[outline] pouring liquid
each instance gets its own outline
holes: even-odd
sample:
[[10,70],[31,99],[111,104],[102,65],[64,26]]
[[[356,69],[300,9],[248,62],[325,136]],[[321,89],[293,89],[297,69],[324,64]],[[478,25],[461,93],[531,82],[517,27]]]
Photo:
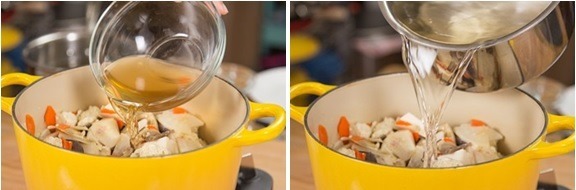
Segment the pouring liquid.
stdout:
[[125,120],[128,133],[131,137],[132,145],[136,144],[135,140],[138,132],[137,121],[137,116],[140,111],[160,111],[169,109],[174,107],[183,101],[175,99],[181,92],[198,78],[199,74],[193,69],[169,63],[162,60],[153,58],[146,56],[129,56],[116,60],[104,69],[104,78],[106,81],[105,89],[108,93],[111,104],[121,117]]
[[[436,135],[438,128],[438,124],[446,106],[449,102],[455,88],[455,86],[463,75],[473,56],[476,49],[468,50],[463,52],[439,50],[417,44],[403,36],[403,56],[404,62],[409,71],[416,95],[425,130],[425,151],[423,161],[424,168],[430,167],[436,159],[437,155],[436,143],[437,143]],[[448,78],[440,81],[439,77],[447,73]],[[443,67],[440,65],[450,65],[453,67]]]

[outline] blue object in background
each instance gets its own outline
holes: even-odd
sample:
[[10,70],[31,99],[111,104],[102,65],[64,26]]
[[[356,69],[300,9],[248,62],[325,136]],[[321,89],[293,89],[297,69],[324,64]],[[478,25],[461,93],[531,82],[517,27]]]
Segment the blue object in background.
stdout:
[[315,80],[321,83],[328,84],[334,84],[337,79],[344,71],[344,63],[340,56],[333,51],[326,49],[322,49],[316,56],[309,60],[299,64],[304,70],[306,70],[310,77]]

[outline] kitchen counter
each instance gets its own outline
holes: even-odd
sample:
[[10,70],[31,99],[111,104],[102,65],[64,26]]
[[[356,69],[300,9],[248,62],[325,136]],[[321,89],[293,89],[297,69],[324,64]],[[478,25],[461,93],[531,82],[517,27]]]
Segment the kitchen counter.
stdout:
[[[2,157],[2,190],[17,190],[26,189],[26,187],[22,170],[15,137],[11,119],[9,115],[3,112],[2,113]],[[272,176],[274,188],[276,190],[284,190],[286,186],[286,179],[285,154],[286,150],[285,141],[278,140],[268,142],[243,148],[243,153],[252,153],[256,168],[266,171]]]
[[[296,122],[291,120],[290,123],[290,157],[291,155],[290,164],[290,179],[291,189],[306,190],[311,190],[315,189],[313,175],[311,169],[305,137],[305,132],[303,126]],[[540,166],[541,170],[545,170],[551,168],[555,170],[556,181],[557,183],[570,189],[575,189],[575,167],[574,163],[575,159],[573,151],[572,153],[542,160]]]

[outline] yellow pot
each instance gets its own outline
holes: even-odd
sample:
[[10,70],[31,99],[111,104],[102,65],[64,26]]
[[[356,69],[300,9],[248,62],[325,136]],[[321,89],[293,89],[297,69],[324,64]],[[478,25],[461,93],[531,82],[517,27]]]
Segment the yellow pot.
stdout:
[[[234,87],[220,78],[215,78],[202,93],[189,102],[183,105],[186,109],[195,111],[205,122],[207,126],[200,129],[200,135],[209,143],[207,147],[186,153],[154,158],[124,158],[97,156],[78,153],[59,148],[46,143],[29,134],[23,127],[26,113],[32,115],[37,125],[36,133],[41,133],[43,125],[43,116],[46,106],[51,105],[57,110],[73,110],[84,109],[91,105],[100,105],[108,103],[105,95],[93,78],[88,67],[81,67],[43,78],[22,74],[10,74],[2,76],[2,87],[16,84],[29,86],[15,98],[2,97],[2,110],[13,116],[15,133],[28,189],[94,189],[98,190],[109,189],[165,189],[169,190],[188,189],[234,189],[241,159],[241,147],[274,139],[283,131],[285,124],[285,111],[279,106],[267,104],[259,104],[250,102]],[[267,127],[254,131],[247,129],[248,120],[267,116],[275,117],[274,122]]]
[[456,91],[444,115],[443,121],[452,124],[468,122],[472,118],[481,119],[500,131],[506,138],[499,143],[499,149],[505,156],[498,160],[464,167],[433,169],[393,167],[370,163],[345,156],[321,144],[316,136],[319,124],[325,125],[328,133],[329,145],[337,140],[337,125],[340,116],[347,116],[350,121],[369,121],[378,120],[385,116],[400,115],[407,112],[419,113],[412,85],[408,74],[392,74],[360,80],[337,88],[316,83],[302,83],[291,87],[290,98],[306,94],[321,96],[308,107],[299,107],[291,105],[291,117],[305,126],[307,143],[316,187],[321,190],[356,189],[425,189],[460,190],[464,189],[493,190],[521,190],[536,189],[539,172],[538,167],[539,159],[560,155],[574,150],[574,134],[559,142],[549,143],[545,141],[546,134],[564,129],[574,130],[574,118],[548,115],[538,101],[520,90],[512,89],[486,94],[469,93]]

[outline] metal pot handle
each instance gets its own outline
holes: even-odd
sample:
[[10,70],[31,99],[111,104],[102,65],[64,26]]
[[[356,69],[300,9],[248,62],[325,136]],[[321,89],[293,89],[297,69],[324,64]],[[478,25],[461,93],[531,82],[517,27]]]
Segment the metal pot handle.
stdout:
[[[1,86],[2,88],[8,86],[15,85],[19,85],[28,86],[42,77],[40,76],[29,75],[24,73],[11,73],[9,74],[3,75],[1,78]],[[2,96],[1,98],[2,108],[1,106],[2,111],[3,111],[11,115],[12,115],[12,106],[16,98],[12,97],[6,97]]]
[[252,120],[259,118],[266,117],[274,117],[274,121],[267,126],[261,129],[254,131],[250,130],[243,126],[235,137],[238,143],[237,144],[241,146],[246,146],[263,142],[271,140],[275,138],[280,135],[283,131],[285,127],[286,121],[286,115],[285,110],[281,107],[277,105],[271,104],[262,104],[258,103],[250,102],[250,110],[249,119]]
[[[541,159],[560,155],[568,153],[574,150],[575,144],[574,134],[573,132],[570,136],[565,139],[556,142],[550,143],[545,141],[545,136],[534,146],[530,152],[532,158],[537,159]],[[548,124],[546,134],[547,135],[554,132],[562,130],[571,130],[574,132],[575,126],[575,121],[574,117],[568,116],[560,116],[548,114],[549,123]]]
[[[292,86],[290,90],[290,100],[301,95],[311,94],[314,95],[320,96],[324,94],[328,91],[334,88],[335,88],[335,86],[325,85],[320,83],[312,82],[304,82],[306,83],[302,83]],[[308,107],[295,106],[291,102],[290,107],[290,113],[291,113],[290,117],[298,122],[302,124],[304,124],[304,117]]]

